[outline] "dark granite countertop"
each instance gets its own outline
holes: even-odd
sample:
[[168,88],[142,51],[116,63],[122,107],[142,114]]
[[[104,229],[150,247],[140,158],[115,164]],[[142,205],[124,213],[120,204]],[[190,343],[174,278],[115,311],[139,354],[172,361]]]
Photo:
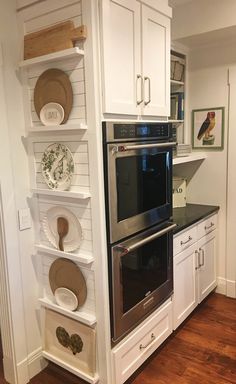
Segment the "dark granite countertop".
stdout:
[[173,209],[173,216],[172,218],[173,222],[177,224],[177,226],[175,230],[174,229],[174,234],[175,234],[181,231],[191,225],[202,219],[203,219],[211,214],[216,212],[219,210],[219,206],[202,205],[198,204],[187,204],[186,207],[176,208]]

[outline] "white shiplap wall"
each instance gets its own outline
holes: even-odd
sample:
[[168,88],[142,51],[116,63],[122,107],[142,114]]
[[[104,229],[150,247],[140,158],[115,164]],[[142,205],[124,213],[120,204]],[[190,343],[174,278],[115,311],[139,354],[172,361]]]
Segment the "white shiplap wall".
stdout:
[[[95,315],[95,308],[94,285],[94,272],[90,269],[77,264],[81,271],[84,277],[86,283],[87,291],[87,297],[85,302],[83,306],[79,307],[78,312],[82,311],[91,314]],[[51,264],[57,259],[53,256],[46,255],[42,255],[42,282],[44,293],[44,297],[46,297],[54,303],[56,303],[54,296],[51,290],[48,275],[49,277],[49,271]]]
[[[69,190],[75,192],[90,192],[88,144],[87,139],[83,137],[83,133],[73,137],[65,132],[63,136],[59,136],[56,131],[53,136],[44,135],[44,128],[35,110],[34,101],[34,92],[35,86],[40,75],[45,71],[52,68],[56,68],[65,72],[68,76],[72,85],[73,95],[73,106],[67,124],[73,124],[75,125],[86,124],[86,103],[84,57],[77,57],[68,59],[59,59],[57,61],[35,65],[26,69],[24,74],[25,86],[25,93],[26,109],[29,115],[27,119],[30,127],[35,127],[42,128],[42,135],[39,134],[29,140],[29,152],[32,187],[43,189],[49,189],[43,178],[41,167],[41,160],[44,152],[49,145],[56,142],[66,145],[71,150],[75,165],[75,170]],[[53,207],[58,206],[66,207],[76,216],[79,221],[82,228],[82,240],[79,248],[73,252],[73,260],[75,255],[92,255],[93,249],[92,236],[91,205],[89,199],[82,200],[78,199],[62,198],[58,197],[55,190],[55,196],[38,196],[38,213],[33,215],[38,222],[35,223],[36,235],[36,243],[52,248],[53,247],[45,235],[42,224],[44,218],[48,210]],[[30,1],[18,1],[19,7],[26,6],[19,14],[24,21],[24,34],[30,33],[50,26],[63,21],[70,20],[74,22],[75,27],[82,25],[81,1],[69,0],[49,0],[51,1],[33,2],[32,6],[28,7]],[[95,314],[94,283],[94,272],[91,265],[86,266],[82,265],[77,262],[85,278],[87,286],[88,293],[86,301],[81,310]],[[52,255],[41,252],[39,254],[42,260],[41,293],[53,302],[56,302],[50,288],[48,277],[49,267],[56,257]],[[78,46],[83,49],[81,42]]]
[[51,248],[53,247],[47,238],[45,234],[42,226],[42,222],[48,210],[53,207],[65,207],[69,210],[75,215],[79,222],[81,226],[82,230],[82,240],[79,248],[72,253],[80,255],[84,253],[82,252],[88,253],[92,253],[93,246],[92,245],[91,217],[91,213],[90,204],[89,200],[81,200],[77,203],[68,203],[64,200],[59,200],[53,199],[53,201],[42,197],[40,197],[38,201],[39,211],[39,218],[41,226],[40,225],[39,242],[41,244]]
[[71,59],[45,64],[41,64],[28,69],[28,75],[27,73],[28,83],[28,98],[30,101],[30,110],[31,116],[30,120],[33,127],[42,125],[37,114],[35,110],[34,101],[34,89],[37,81],[40,75],[46,71],[47,69],[56,68],[61,70],[67,74],[70,80],[72,86],[73,94],[73,103],[72,107],[67,124],[74,124],[85,123],[86,119],[86,99],[85,94],[84,71],[84,62],[83,58],[78,59]]
[[62,140],[57,140],[57,137],[55,135],[55,140],[49,141],[41,141],[33,143],[34,165],[35,184],[37,188],[44,188],[48,189],[47,185],[45,182],[42,174],[41,161],[43,154],[47,147],[55,142],[63,144],[68,147],[72,154],[74,161],[75,167],[74,172],[69,190],[74,192],[79,191],[85,192],[89,192],[90,188],[89,170],[88,163],[89,160],[88,155],[88,143],[85,141],[71,141],[67,136]]

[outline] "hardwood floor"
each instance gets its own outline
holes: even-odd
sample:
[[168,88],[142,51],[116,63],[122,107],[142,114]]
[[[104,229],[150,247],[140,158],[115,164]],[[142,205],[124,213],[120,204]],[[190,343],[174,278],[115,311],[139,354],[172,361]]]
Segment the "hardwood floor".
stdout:
[[[209,296],[204,303],[202,303],[179,329],[173,333],[160,349],[151,356],[148,360],[125,384],[236,384],[236,300],[214,293]],[[31,380],[31,384],[84,384],[85,382],[54,365],[50,364],[45,370]],[[5,384],[0,370],[0,384]]]
[[232,384],[236,383],[236,300],[214,293],[208,297],[208,299],[197,308],[191,316],[168,340],[161,349],[154,354],[138,373],[136,373],[126,384],[191,384]]

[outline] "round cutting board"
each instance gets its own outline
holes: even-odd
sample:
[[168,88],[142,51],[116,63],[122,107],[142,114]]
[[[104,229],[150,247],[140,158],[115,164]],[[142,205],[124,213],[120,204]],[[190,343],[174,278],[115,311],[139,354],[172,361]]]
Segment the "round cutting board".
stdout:
[[73,261],[63,258],[57,258],[51,265],[49,272],[49,280],[50,284],[53,294],[54,294],[57,288],[63,287],[68,289],[72,291],[76,296],[78,300],[78,305],[79,307],[83,305],[86,299],[87,295],[87,289],[85,280],[83,275],[80,269]]
[[34,101],[35,109],[39,118],[40,118],[40,112],[42,108],[45,104],[52,103],[58,103],[63,107],[64,111],[64,118],[61,124],[64,124],[68,119],[72,108],[73,100],[73,93],[71,83],[69,78],[67,74],[61,70],[57,69],[48,69],[40,75],[36,83],[34,91]]

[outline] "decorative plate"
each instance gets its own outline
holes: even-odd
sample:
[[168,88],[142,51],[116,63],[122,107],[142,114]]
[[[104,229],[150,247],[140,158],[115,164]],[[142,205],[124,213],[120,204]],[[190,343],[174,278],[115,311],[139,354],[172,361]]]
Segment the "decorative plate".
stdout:
[[63,107],[64,111],[64,118],[62,122],[64,124],[68,119],[72,108],[73,102],[73,92],[71,83],[69,78],[67,74],[59,69],[53,68],[47,70],[40,75],[36,83],[34,91],[34,104],[37,115],[40,117],[40,112],[42,108],[45,104],[53,102],[59,104]]
[[57,143],[53,143],[47,147],[43,154],[41,162],[42,172],[45,181],[49,188],[54,189],[61,190],[65,190],[69,188],[73,174],[74,170],[74,162],[73,157],[68,147],[63,144]]
[[64,237],[63,241],[64,251],[67,252],[71,252],[79,248],[82,238],[82,229],[79,221],[75,215],[68,209],[61,206],[56,206],[51,208],[47,211],[46,215],[43,220],[43,229],[47,238],[53,246],[57,249],[59,249],[59,238],[57,226],[57,221],[58,217],[63,217],[67,219],[68,223],[68,234]]
[[46,126],[56,125],[60,125],[62,122],[64,118],[64,109],[60,104],[56,103],[48,103],[44,105],[40,111],[40,119],[42,123]]
[[57,258],[51,265],[49,271],[49,281],[51,289],[54,295],[58,288],[66,288],[74,293],[77,299],[79,307],[83,305],[86,299],[87,295],[87,288],[85,280],[83,275],[80,269],[77,264],[70,260],[63,258]]
[[74,293],[73,291],[64,287],[60,287],[56,289],[54,293],[57,304],[65,309],[73,311],[77,309],[78,305],[78,301],[77,297]]

